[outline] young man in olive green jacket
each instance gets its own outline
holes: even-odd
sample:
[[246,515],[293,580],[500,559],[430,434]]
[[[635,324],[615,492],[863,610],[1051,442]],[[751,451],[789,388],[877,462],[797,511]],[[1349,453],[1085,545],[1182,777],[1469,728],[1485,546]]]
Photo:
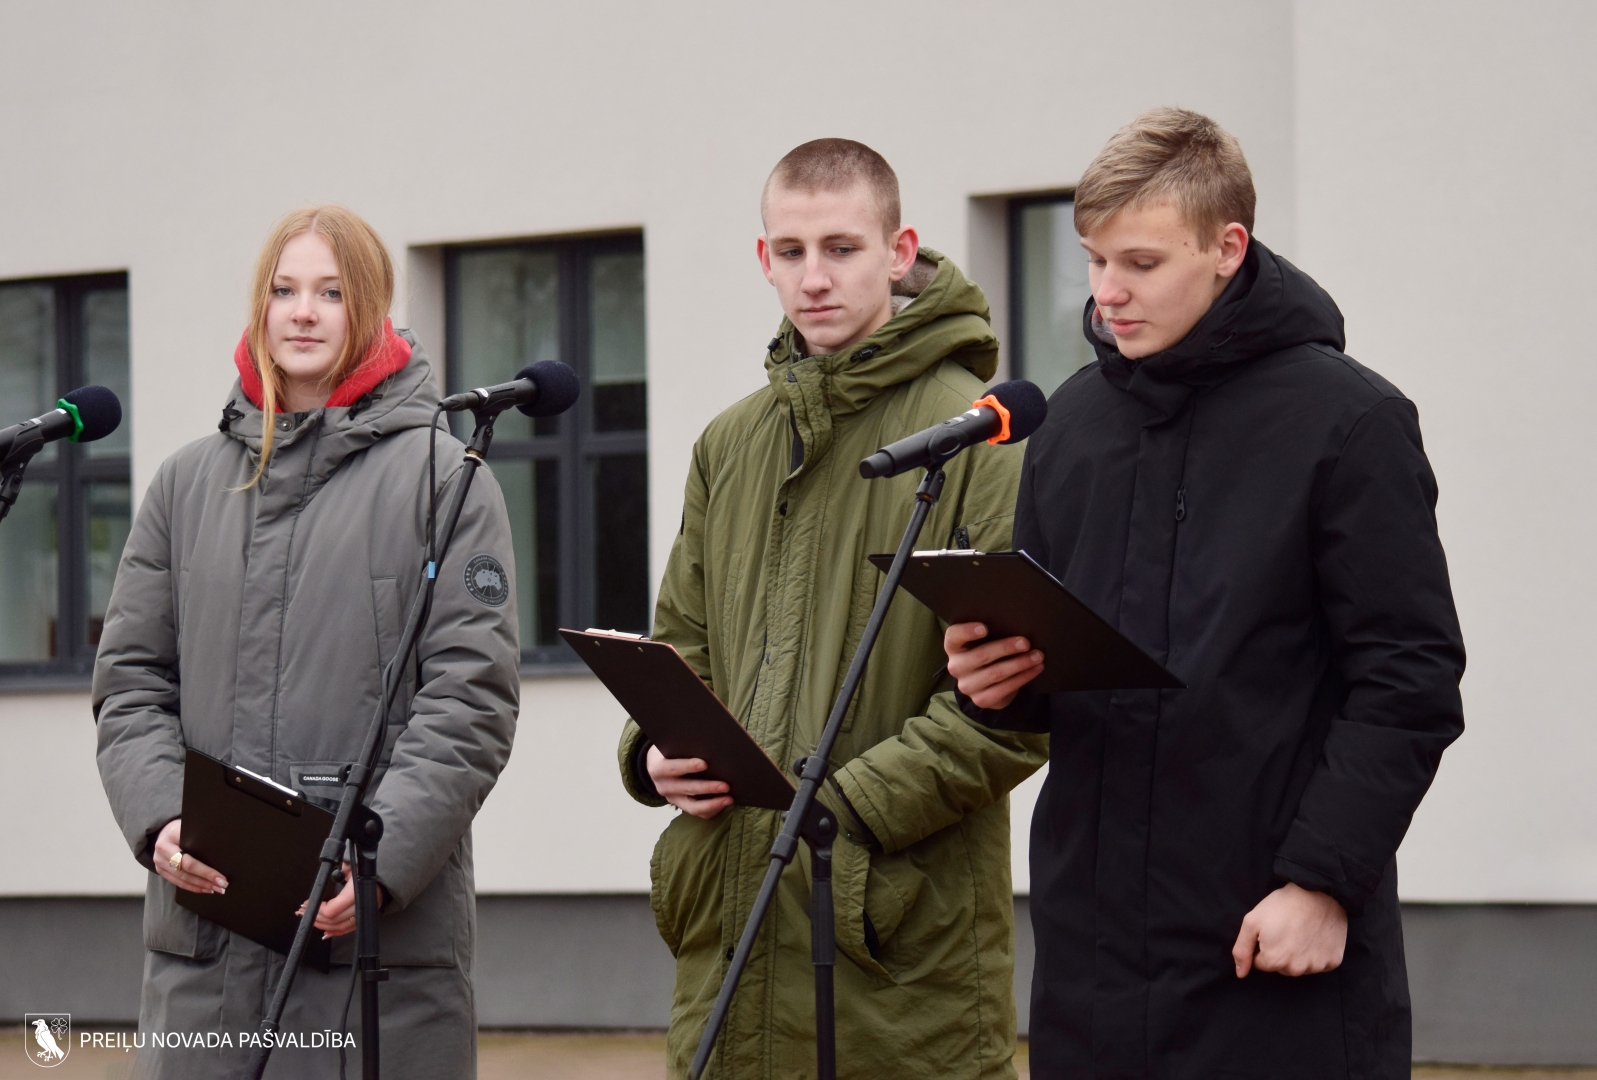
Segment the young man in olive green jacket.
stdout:
[[[861,480],[857,462],[883,445],[969,409],[997,368],[997,348],[984,295],[946,256],[919,248],[915,231],[900,225],[897,179],[879,155],[858,143],[828,138],[799,147],[777,164],[762,198],[761,263],[788,313],[765,359],[770,384],[716,417],[695,446],[681,527],[659,592],[654,637],[671,642],[784,768],[815,747],[883,579],[865,557],[895,550],[912,511],[919,470],[888,480]],[[843,825],[834,853],[838,1075],[1014,1078],[1013,919],[1007,792],[1046,760],[1042,737],[986,729],[965,719],[944,676],[940,626],[930,611],[906,595],[895,600],[838,741],[823,798]],[[704,761],[666,758],[628,721],[618,750],[623,781],[635,799],[684,810],[664,830],[651,861],[652,902],[660,932],[678,960],[668,1052],[672,1075],[684,1075],[765,871],[780,814],[737,805],[720,782],[688,779]],[[707,1076],[790,1080],[815,1074],[808,856],[801,852],[786,873],[732,1005]],[[981,444],[955,458],[917,546],[1008,550],[1022,448]]]

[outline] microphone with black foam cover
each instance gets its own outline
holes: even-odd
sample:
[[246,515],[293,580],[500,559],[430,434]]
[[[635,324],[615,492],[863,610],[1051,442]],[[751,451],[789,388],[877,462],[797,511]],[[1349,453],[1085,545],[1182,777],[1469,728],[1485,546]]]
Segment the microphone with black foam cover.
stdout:
[[0,430],[0,467],[26,462],[46,443],[64,438],[77,442],[91,442],[105,437],[117,429],[122,419],[122,406],[115,393],[103,386],[91,385],[73,390],[58,401],[58,407],[40,416]]
[[579,397],[580,385],[575,372],[568,366],[558,361],[544,360],[523,368],[512,381],[467,391],[444,398],[441,404],[445,411],[500,412],[513,406],[526,415],[534,417],[554,416],[569,409]]
[[1048,402],[1039,387],[1027,380],[1014,380],[994,387],[967,412],[884,447],[860,462],[860,475],[867,479],[895,476],[912,468],[941,464],[962,450],[980,441],[1001,444],[1023,441],[1038,428],[1046,416]]

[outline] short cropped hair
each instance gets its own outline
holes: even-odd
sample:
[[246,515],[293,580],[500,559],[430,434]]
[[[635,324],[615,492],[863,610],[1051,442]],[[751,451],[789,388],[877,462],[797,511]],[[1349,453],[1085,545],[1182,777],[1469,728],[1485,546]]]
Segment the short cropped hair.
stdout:
[[805,143],[788,152],[777,164],[766,181],[761,198],[762,220],[767,210],[771,191],[777,186],[806,193],[843,190],[858,184],[865,184],[882,219],[885,234],[892,235],[901,225],[901,205],[898,179],[893,169],[880,154],[860,142],[838,138],[822,138]]
[[1197,234],[1202,250],[1213,246],[1224,226],[1237,221],[1252,235],[1256,198],[1251,173],[1237,139],[1209,118],[1189,110],[1163,106],[1144,112],[1115,133],[1088,167],[1075,192],[1074,225],[1083,237],[1125,207],[1139,208],[1165,201],[1172,202]]

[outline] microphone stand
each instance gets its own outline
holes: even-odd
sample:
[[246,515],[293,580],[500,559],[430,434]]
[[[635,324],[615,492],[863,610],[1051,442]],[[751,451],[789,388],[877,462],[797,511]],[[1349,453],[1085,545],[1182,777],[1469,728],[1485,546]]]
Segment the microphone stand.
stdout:
[[836,960],[832,887],[832,847],[838,827],[831,813],[815,798],[825,781],[831,752],[909,558],[930,511],[940,496],[945,479],[943,465],[960,447],[934,458],[916,492],[914,509],[815,751],[802,760],[800,785],[770,853],[770,864],[688,1072],[692,1080],[702,1076],[784,869],[793,861],[801,837],[810,845],[812,874],[811,922],[816,1008],[817,1080],[836,1080],[835,1010],[833,977]]
[[379,1080],[379,1035],[378,984],[390,976],[380,965],[378,944],[377,849],[383,830],[382,818],[363,803],[379,760],[386,720],[430,608],[439,565],[445,558],[471,484],[492,440],[497,410],[474,412],[475,425],[442,527],[442,536],[435,561],[426,565],[423,586],[410,608],[398,650],[385,669],[380,702],[366,734],[358,762],[343,766],[343,791],[330,833],[322,848],[318,872],[303,911],[297,931],[260,1028],[260,1040],[252,1049],[247,1075],[260,1080],[266,1068],[281,1018],[329,879],[340,864],[347,840],[355,846],[356,972],[361,984],[362,1080]]

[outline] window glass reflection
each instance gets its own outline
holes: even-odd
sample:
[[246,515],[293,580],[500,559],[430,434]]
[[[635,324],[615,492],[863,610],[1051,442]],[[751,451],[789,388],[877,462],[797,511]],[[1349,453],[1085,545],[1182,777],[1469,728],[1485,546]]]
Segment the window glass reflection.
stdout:
[[646,426],[646,393],[644,271],[642,252],[597,254],[591,259],[590,404],[595,432],[644,430]]
[[518,616],[525,661],[534,664],[569,664],[578,659],[557,635],[561,626],[601,626],[646,633],[650,623],[647,524],[647,431],[645,287],[641,237],[609,236],[532,241],[522,245],[453,248],[446,252],[449,285],[451,393],[508,379],[526,363],[559,359],[571,367],[582,387],[577,405],[562,418],[527,419],[511,411],[501,415],[489,458],[504,494],[511,525],[517,574]]
[[16,503],[0,527],[0,614],[0,661],[44,661],[57,655],[56,627],[58,615],[56,491],[54,484],[24,483]]
[[523,649],[559,644],[559,474],[557,459],[527,460],[497,460],[491,466],[503,492],[511,526],[515,560],[521,643]]
[[1095,359],[1095,353],[1083,333],[1083,311],[1090,293],[1086,256],[1073,225],[1073,204],[1069,200],[1025,205],[1020,208],[1016,240],[1020,248],[1018,260],[1022,279],[1019,286],[1021,324],[1019,372],[1049,395],[1075,371]]
[[[560,360],[559,291],[558,260],[554,251],[520,248],[462,251],[458,257],[458,371],[462,390],[508,381],[527,365],[544,360]],[[494,427],[497,440],[525,440],[533,435],[533,420],[511,409],[501,414]],[[557,433],[558,418],[538,418],[537,435]],[[455,420],[469,432],[470,413]]]
[[648,634],[647,461],[645,454],[599,456],[590,463],[594,513],[594,625],[601,628]]
[[128,291],[124,288],[89,291],[83,299],[84,383],[105,386],[117,395],[123,410],[123,422],[114,432],[102,439],[86,444],[90,457],[125,456],[130,452],[130,417],[129,336]]
[[87,543],[88,579],[87,644],[93,648],[98,646],[117,568],[131,527],[131,490],[128,481],[91,483],[86,486],[85,530]]
[[[0,428],[40,415],[53,407],[59,396],[55,391],[57,353],[55,291],[49,284],[12,284],[0,286],[0,410]],[[57,447],[52,443],[44,446],[33,458],[36,462],[55,458]]]

